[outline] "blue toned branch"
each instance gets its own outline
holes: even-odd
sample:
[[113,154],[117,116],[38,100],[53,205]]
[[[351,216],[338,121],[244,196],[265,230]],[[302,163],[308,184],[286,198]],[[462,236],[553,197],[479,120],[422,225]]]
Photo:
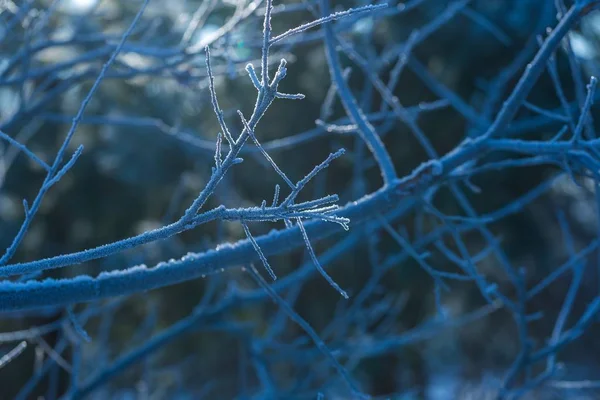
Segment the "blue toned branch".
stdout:
[[17,148],[25,154],[32,160],[39,165],[44,169],[49,172],[51,168],[47,163],[42,160],[31,151],[23,144],[22,144],[8,135],[1,131],[0,132],[0,137],[8,142]]
[[120,52],[125,42],[131,33],[141,17],[149,1],[145,0],[129,27],[122,36],[118,46],[117,46],[109,59],[103,66],[100,72],[88,94],[82,103],[77,114],[73,120],[72,124],[39,191],[31,206],[27,211],[26,217],[13,241],[0,259],[0,265],[6,264],[13,256],[24,237],[36,213],[40,206],[45,194],[51,187],[55,183],[59,180],[74,163],[81,153],[82,147],[80,146],[68,163],[61,167],[61,164],[68,146],[72,139],[88,105],[103,79],[106,73]]
[[1,357],[0,358],[0,369],[7,365],[9,363],[20,355],[27,347],[27,343],[26,341],[22,341],[19,345],[16,346],[10,351]]
[[[405,4],[371,5],[330,13],[328,0],[294,3],[260,0],[249,2],[209,1],[166,21],[146,15],[146,21],[124,35],[105,34],[102,8],[89,13],[66,35],[54,39],[49,13],[30,26],[21,16],[13,21],[17,48],[0,54],[5,60],[0,86],[19,98],[18,110],[0,123],[3,146],[46,177],[43,190],[70,176],[82,153],[80,147],[69,159],[66,148],[78,126],[89,123],[92,142],[109,132],[110,155],[145,157],[140,169],[164,159],[142,152],[138,138],[182,153],[178,168],[194,167],[193,173],[161,165],[138,182],[129,164],[109,177],[136,187],[160,206],[157,227],[102,245],[85,241],[86,251],[59,250],[72,243],[45,242],[29,254],[24,244],[0,266],[0,313],[10,322],[27,324],[30,317],[45,319],[36,326],[9,327],[0,340],[36,344],[37,363],[17,397],[25,399],[43,392],[47,398],[117,397],[134,386],[141,396],[278,398],[355,397],[378,390],[383,378],[368,367],[391,354],[403,371],[416,361],[402,356],[446,327],[456,327],[485,318],[502,307],[504,314],[490,317],[492,324],[512,318],[518,341],[499,397],[519,397],[555,378],[560,352],[590,329],[600,310],[597,294],[585,283],[584,268],[599,250],[596,225],[566,223],[572,216],[559,217],[558,228],[544,220],[542,241],[566,243],[565,250],[513,249],[512,220],[535,210],[536,222],[550,201],[579,196],[586,207],[600,178],[600,143],[589,127],[595,122],[596,78],[589,79],[587,95],[573,50],[559,51],[578,22],[598,1],[574,1],[568,13],[558,0],[558,24],[538,45],[531,39],[522,51],[508,20],[498,19],[483,2],[414,0]],[[277,99],[300,100],[304,94],[285,92],[290,64],[311,93],[321,90],[324,103],[309,106],[320,118],[313,129],[297,134],[271,106]],[[73,117],[61,98],[93,78],[125,86],[133,101],[111,105],[99,98],[96,115],[83,117],[89,95]],[[498,40],[503,53],[513,57],[506,67],[486,61],[485,74],[471,51],[445,52],[446,34],[462,46]],[[42,133],[53,124],[70,124],[69,132],[52,163],[26,132]],[[138,311],[139,295],[146,304],[139,328],[123,340],[117,310],[106,299],[117,298]],[[315,83],[314,65],[293,58],[300,46],[323,43],[330,80]],[[558,311],[545,333],[530,325],[549,315],[546,309],[531,309],[559,291],[559,283],[573,277]],[[179,341],[190,340],[201,346],[188,359],[165,362],[160,352]],[[217,94],[222,76],[254,105],[236,105]],[[211,369],[210,376],[189,386],[184,372],[192,366]],[[278,35],[274,18],[302,18],[309,20]],[[554,7],[545,3],[535,28],[537,34],[549,23]],[[136,102],[159,94],[147,105],[160,111],[151,117],[142,116]],[[466,37],[462,21],[486,29],[482,38]],[[13,188],[29,185],[10,178],[2,181],[9,206]],[[43,56],[71,49],[75,55],[50,63]],[[441,341],[459,351],[459,337],[442,333]],[[181,291],[144,292],[189,281]],[[188,295],[201,297],[193,311],[184,313]],[[506,183],[520,192],[491,198]],[[418,363],[436,364],[437,358],[418,352]],[[225,352],[205,340],[205,333],[228,346]],[[25,201],[27,224],[39,206]],[[557,96],[538,96],[536,85],[549,87]],[[258,261],[266,269],[268,284],[253,267]],[[420,304],[417,320],[406,323],[415,304]],[[103,147],[88,159],[94,163],[107,154]],[[61,208],[81,200],[67,193]],[[536,184],[524,178],[523,169],[532,169]],[[406,126],[416,139],[397,136]],[[492,77],[491,84],[479,86],[479,76]],[[8,221],[12,208],[2,206],[2,216]],[[314,294],[324,283],[329,290],[316,298]],[[347,57],[350,67],[344,70],[339,57]],[[436,74],[438,64],[453,72]],[[112,55],[112,66],[98,62]],[[225,376],[214,360],[225,363]],[[450,361],[474,360],[457,355]],[[65,389],[58,384],[69,373]],[[296,69],[294,61],[311,69]],[[77,312],[85,302],[97,302]],[[545,266],[560,257],[556,267]],[[165,100],[176,105],[163,109]],[[505,50],[509,38],[515,46]]]
[[[325,34],[325,48],[330,71],[331,78],[335,83],[339,97],[343,104],[347,114],[353,124],[357,125],[362,138],[364,140],[380,167],[384,185],[390,185],[397,177],[393,163],[383,143],[374,128],[369,122],[360,108],[345,81],[343,76],[343,72],[335,47],[335,40],[332,29],[328,22],[323,27]],[[321,0],[320,3],[324,17],[329,14],[329,0]]]
[[544,70],[549,59],[562,40],[581,17],[582,14],[581,1],[577,1],[576,5],[572,6],[549,35],[534,58],[531,63],[527,65],[525,72],[521,77],[517,85],[508,98],[492,124],[483,136],[490,137],[500,135],[504,129],[512,120],[516,114],[520,106],[523,104],[533,87]]

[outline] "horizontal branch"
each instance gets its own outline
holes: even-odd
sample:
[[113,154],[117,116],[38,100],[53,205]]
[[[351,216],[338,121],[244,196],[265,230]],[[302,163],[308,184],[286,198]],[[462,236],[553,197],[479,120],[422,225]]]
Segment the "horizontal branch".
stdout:
[[[19,310],[91,301],[116,296],[126,295],[159,288],[187,281],[225,269],[246,264],[258,260],[258,256],[249,240],[241,240],[232,244],[224,244],[204,253],[186,255],[178,260],[160,263],[151,268],[142,265],[127,269],[101,273],[96,277],[83,275],[67,279],[48,279],[41,281],[15,282],[0,282],[0,311]],[[336,216],[350,219],[354,225],[370,221],[375,216],[395,208],[400,216],[409,212],[419,203],[417,195],[443,179],[444,175],[440,171],[450,171],[467,161],[483,154],[485,141],[466,141],[466,142],[437,162],[424,163],[411,174],[394,182],[387,187],[348,204],[337,211]],[[298,227],[288,229],[276,230],[255,239],[266,256],[284,253],[304,246],[304,239]],[[341,230],[337,225],[326,221],[312,220],[304,224],[307,233],[313,242],[332,236]]]

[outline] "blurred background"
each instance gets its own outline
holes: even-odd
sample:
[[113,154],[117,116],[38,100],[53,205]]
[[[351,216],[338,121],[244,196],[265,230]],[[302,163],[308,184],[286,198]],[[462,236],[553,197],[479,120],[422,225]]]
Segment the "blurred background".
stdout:
[[[218,98],[232,132],[243,128],[235,110],[250,116],[257,94],[243,67],[249,62],[259,67],[264,2],[241,0],[152,0],[120,55],[89,104],[68,152],[86,146],[73,169],[48,193],[13,262],[30,261],[99,246],[173,222],[178,219],[210,178],[218,125],[210,101],[203,47],[210,44]],[[509,311],[488,306],[472,282],[451,282],[440,300],[453,319],[438,321],[434,282],[414,259],[397,256],[402,250],[386,231],[366,225],[313,244],[321,263],[352,298],[346,302],[317,273],[298,278],[279,292],[341,358],[363,391],[382,398],[415,399],[488,399],[520,350],[516,328]],[[339,20],[336,31],[387,85],[403,69],[390,91],[410,111],[438,154],[445,154],[479,127],[443,99],[449,91],[484,120],[493,117],[539,46],[536,36],[557,23],[554,2],[539,0],[407,1],[405,5],[390,0],[390,13]],[[218,399],[241,398],[318,398],[349,398],[339,377],[298,326],[267,298],[259,296],[193,322],[188,328],[104,382],[88,398]],[[51,163],[95,77],[142,5],[140,1],[86,0],[5,0],[0,3],[0,130],[25,145],[42,159]],[[57,347],[71,333],[61,328],[66,316],[64,308],[0,315],[0,333],[56,324],[57,329],[28,338],[28,349],[0,371],[0,398],[57,398],[69,388],[74,359],[78,360],[82,382],[205,305],[218,303],[232,291],[261,293],[240,266],[213,276],[130,297],[73,307],[93,341],[81,345]],[[283,91],[306,94],[303,101],[276,100],[257,126],[256,135],[276,162],[295,182],[341,146],[349,151],[311,182],[303,194],[307,198],[337,193],[342,206],[382,187],[381,177],[366,147],[352,129],[344,134],[315,121],[348,126],[342,104],[333,96],[321,32],[318,28],[286,40],[272,51],[273,71],[282,57],[289,62]],[[527,282],[536,283],[593,240],[598,232],[595,184],[584,179],[577,183],[551,165],[493,171],[473,179],[481,193],[465,192],[479,214],[492,212],[547,182],[547,188],[517,212],[488,225],[514,266],[523,269]],[[245,238],[241,224],[219,221],[104,259],[45,273],[50,277],[69,277],[156,263]],[[360,66],[346,54],[340,54],[350,87],[365,113],[384,115],[372,120],[402,177],[430,158],[405,123],[395,118]],[[8,247],[23,221],[22,199],[34,200],[46,172],[5,141],[0,149],[0,245]],[[232,167],[206,206],[249,207],[270,199],[280,179],[252,144],[247,144],[243,165]],[[577,99],[575,76],[585,82],[600,69],[600,13],[588,14],[555,57],[556,70],[567,100]],[[598,329],[595,325],[560,354],[560,379],[600,379]],[[561,278],[529,302],[531,339],[543,344],[548,337],[571,282]],[[319,17],[318,1],[274,1],[273,29],[276,34]],[[562,125],[525,106],[509,129],[526,138],[551,138]],[[472,254],[481,254],[478,265],[510,297],[515,293],[480,235],[465,232],[463,239]],[[441,228],[442,223],[423,211],[390,221],[391,226],[413,244]],[[599,290],[597,253],[591,251],[583,260],[588,266],[572,312],[575,319]],[[551,74],[545,72],[527,100],[546,111],[561,107]],[[268,258],[278,276],[284,278],[312,262],[306,248]],[[460,214],[460,208],[449,189],[436,194],[436,206],[447,214]],[[415,249],[429,252],[432,266],[448,265],[439,242],[426,242]],[[547,384],[528,394],[529,398],[566,398],[561,388]],[[433,29],[403,61],[397,48],[428,28]],[[255,223],[249,226],[256,237],[283,224]],[[591,388],[569,393],[570,398],[600,398]],[[340,10],[368,3],[348,0],[332,3],[332,9]],[[361,304],[351,306],[366,285],[372,285]],[[571,50],[577,59],[576,73],[566,54]],[[1,343],[2,355],[17,343]]]

